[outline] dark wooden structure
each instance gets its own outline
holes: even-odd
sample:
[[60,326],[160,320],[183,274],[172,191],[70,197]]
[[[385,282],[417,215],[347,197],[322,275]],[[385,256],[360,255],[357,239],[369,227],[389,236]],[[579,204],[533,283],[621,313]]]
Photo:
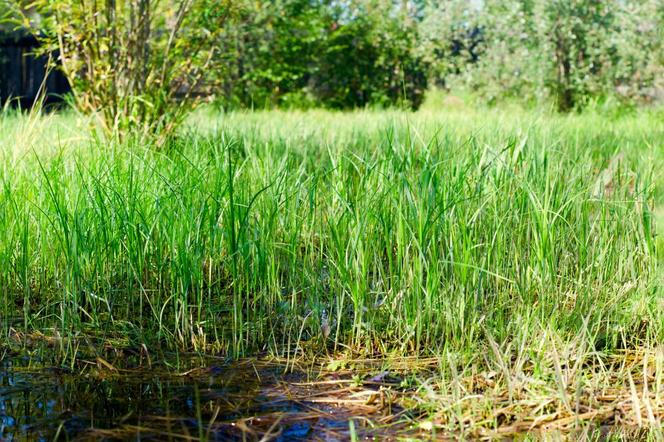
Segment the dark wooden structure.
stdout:
[[[3,32],[0,28],[0,103],[4,105],[9,99],[12,104],[27,108],[31,107],[37,98],[46,74],[47,57],[33,55],[38,46],[38,40],[32,35],[14,32]],[[70,89],[69,85],[62,73],[56,70],[52,70],[45,82],[47,104],[54,104],[62,101],[63,97]]]

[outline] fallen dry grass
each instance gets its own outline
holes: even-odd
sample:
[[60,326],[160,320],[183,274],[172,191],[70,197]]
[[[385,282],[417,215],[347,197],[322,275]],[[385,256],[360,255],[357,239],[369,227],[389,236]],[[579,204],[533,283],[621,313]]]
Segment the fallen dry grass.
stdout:
[[[147,351],[109,348],[92,358],[82,344],[71,375],[106,382],[144,383],[156,375],[165,383],[170,379],[181,379],[184,385],[196,385],[195,407],[187,414],[172,412],[126,415],[109,428],[90,429],[79,436],[79,440],[144,438],[158,440],[238,440],[267,441],[297,438],[326,441],[372,438],[379,440],[661,440],[664,418],[664,347],[642,347],[606,353],[588,350],[578,341],[562,344],[551,339],[542,343],[539,353],[525,347],[518,350],[509,345],[493,345],[473,361],[459,361],[450,357],[417,357],[369,358],[350,351],[313,359],[304,356],[247,358],[230,364],[222,357],[205,356],[190,368],[178,370],[165,369],[158,355],[148,356]],[[39,334],[23,341],[27,345],[50,343]],[[133,351],[135,364],[125,365]]]
[[[664,349],[649,350],[642,348],[588,359],[581,362],[567,360],[559,365],[558,375],[544,376],[525,364],[521,373],[506,379],[502,373],[486,371],[449,380],[437,373],[441,363],[440,358],[350,359],[348,354],[313,366],[298,362],[285,370],[307,379],[300,380],[272,375],[264,378],[260,391],[262,411],[234,419],[216,419],[229,412],[218,403],[213,411],[214,419],[205,423],[205,433],[262,441],[275,440],[288,435],[296,428],[303,428],[309,440],[345,440],[368,437],[378,440],[459,440],[535,439],[541,440],[661,440],[664,417]],[[167,418],[154,417],[142,428],[130,425],[114,430],[97,431],[90,434],[109,436],[139,431],[167,435],[158,432]],[[283,360],[244,360],[247,373],[265,374],[267,367],[286,367]],[[206,374],[206,369],[197,369],[183,375],[196,377]],[[200,437],[180,430],[179,437],[196,440]],[[177,426],[178,418],[172,418],[169,425]],[[352,420],[354,430],[347,424]]]

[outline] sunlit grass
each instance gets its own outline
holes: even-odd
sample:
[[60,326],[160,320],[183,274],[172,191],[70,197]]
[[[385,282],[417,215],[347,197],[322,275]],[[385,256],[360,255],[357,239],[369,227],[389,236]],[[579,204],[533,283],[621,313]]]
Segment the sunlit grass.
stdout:
[[[615,118],[592,114],[567,116],[515,112],[454,110],[447,112],[282,112],[218,114],[199,111],[179,137],[158,151],[145,144],[94,141],[81,120],[71,115],[25,116],[7,113],[0,117],[0,316],[5,338],[29,333],[56,337],[62,351],[69,351],[62,338],[91,337],[116,345],[195,350],[238,356],[265,352],[290,362],[303,356],[330,355],[333,359],[427,357],[427,376],[412,378],[417,400],[400,404],[416,411],[426,430],[485,436],[530,425],[558,427],[576,413],[609,413],[595,395],[613,393],[612,410],[634,408],[625,422],[643,424],[660,422],[664,402],[661,345],[664,340],[664,297],[662,291],[664,179],[664,121],[653,111]],[[494,411],[507,406],[501,418]]]
[[[488,335],[498,342],[547,330],[572,337],[583,327],[594,344],[607,348],[657,340],[664,336],[655,275],[656,261],[655,218],[661,216],[662,122],[647,114],[607,122],[598,116],[555,117],[466,112],[409,114],[360,112],[352,114],[278,112],[199,117],[192,128],[159,152],[142,145],[111,145],[62,137],[62,117],[48,117],[52,123],[18,116],[4,117],[0,242],[3,323],[32,328],[55,327],[66,335],[90,326],[100,334],[126,333],[134,340],[240,354],[267,348],[278,353],[307,342],[339,348],[348,345],[371,352],[437,353],[454,350],[470,354],[485,347]],[[22,134],[30,138],[28,148],[21,145]]]

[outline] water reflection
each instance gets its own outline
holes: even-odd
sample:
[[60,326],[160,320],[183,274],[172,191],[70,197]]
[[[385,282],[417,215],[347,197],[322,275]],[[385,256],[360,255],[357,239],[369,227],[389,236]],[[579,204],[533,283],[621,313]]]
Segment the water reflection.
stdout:
[[[232,440],[257,440],[264,435],[274,431],[274,440],[297,440],[309,437],[316,423],[306,419],[298,419],[282,424],[284,414],[302,412],[303,405],[279,395],[274,387],[280,382],[288,381],[279,367],[256,370],[249,366],[216,366],[195,370],[179,375],[163,370],[143,368],[113,370],[91,363],[73,371],[64,369],[34,366],[34,362],[24,358],[5,358],[0,365],[0,439],[5,440],[114,440],[174,440],[179,439]],[[333,419],[323,425],[347,427],[346,418],[336,423]]]

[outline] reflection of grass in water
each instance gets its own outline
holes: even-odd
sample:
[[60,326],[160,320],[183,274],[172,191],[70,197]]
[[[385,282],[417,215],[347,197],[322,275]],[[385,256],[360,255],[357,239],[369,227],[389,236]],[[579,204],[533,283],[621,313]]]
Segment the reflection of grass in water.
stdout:
[[[89,438],[174,437],[196,437],[211,440],[245,436],[251,441],[266,436],[323,437],[347,440],[354,435],[359,438],[416,437],[509,437],[528,432],[546,440],[557,440],[565,435],[579,441],[611,433],[616,440],[657,440],[657,430],[648,426],[664,416],[664,409],[658,395],[661,390],[664,355],[660,352],[629,351],[611,356],[590,356],[575,360],[575,367],[557,367],[559,360],[570,360],[569,354],[551,355],[550,365],[535,376],[530,365],[508,369],[509,376],[504,378],[495,371],[472,372],[462,368],[453,380],[439,374],[440,358],[402,358],[358,359],[346,354],[321,365],[302,360],[286,367],[286,359],[244,359],[227,365],[218,359],[180,357],[178,369],[167,369],[164,364],[173,358],[155,355],[150,365],[141,355],[125,351],[110,350],[97,357],[80,355],[72,370],[13,367],[13,385],[29,384],[30,395],[0,387],[5,413],[23,423],[23,411],[34,408],[30,421],[47,436],[59,427],[66,429],[68,437],[80,436],[81,432]],[[60,398],[46,416],[40,408],[24,406],[35,403],[48,403],[51,396]],[[559,368],[566,386],[542,383],[542,379],[555,376]],[[96,428],[85,430],[87,422]],[[579,352],[571,346],[564,351]]]
[[[168,149],[156,152],[139,144],[106,145],[56,136],[67,127],[62,116],[42,130],[30,130],[30,150],[2,152],[0,203],[0,315],[8,330],[7,318],[22,317],[11,327],[64,337],[52,344],[67,355],[75,351],[69,338],[87,336],[119,346],[144,345],[241,355],[264,349],[291,362],[329,352],[354,351],[359,354],[434,356],[440,371],[420,387],[421,407],[431,413],[433,426],[455,430],[513,424],[492,414],[480,422],[481,410],[467,408],[465,397],[476,393],[460,381],[493,372],[494,386],[479,387],[487,410],[496,402],[491,395],[505,393],[511,404],[523,397],[555,397],[555,405],[574,412],[581,386],[605,387],[604,370],[629,387],[629,369],[617,366],[602,369],[602,358],[630,351],[653,350],[664,338],[664,319],[656,273],[661,237],[655,240],[650,208],[661,199],[663,126],[654,113],[609,120],[592,114],[566,117],[465,111],[442,114],[283,112],[199,116],[191,121],[199,130],[181,135]],[[4,118],[0,138],[7,146],[21,117]],[[528,409],[527,413],[551,413],[550,409]]]

